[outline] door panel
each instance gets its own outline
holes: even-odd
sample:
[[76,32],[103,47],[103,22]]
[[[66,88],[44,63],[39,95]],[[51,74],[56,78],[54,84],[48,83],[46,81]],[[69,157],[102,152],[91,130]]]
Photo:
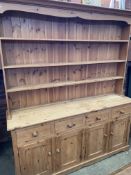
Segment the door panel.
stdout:
[[56,142],[55,159],[56,157],[55,165],[55,169],[56,171],[64,169],[72,166],[79,163],[81,158],[81,153],[82,137],[82,132],[80,131],[74,131],[76,132],[69,133],[56,138]]
[[110,134],[109,145],[109,150],[112,151],[116,149],[120,148],[126,145],[127,144],[127,140],[129,131],[130,119],[130,117],[126,117],[117,121],[111,122]]
[[52,155],[51,144],[51,140],[47,140],[40,143],[34,144],[22,147],[23,148],[19,148],[20,161],[21,169],[21,175],[47,175],[51,173],[52,169]]
[[98,156],[105,153],[107,149],[108,137],[108,124],[102,123],[100,124],[95,126],[89,127],[91,128],[86,129],[85,136],[85,159],[90,159]]

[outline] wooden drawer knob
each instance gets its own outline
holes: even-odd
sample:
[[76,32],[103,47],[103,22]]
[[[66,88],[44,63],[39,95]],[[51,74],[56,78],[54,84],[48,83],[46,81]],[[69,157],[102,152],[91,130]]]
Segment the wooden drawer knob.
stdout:
[[96,117],[97,122],[98,121],[102,119],[100,117]]
[[51,156],[53,154],[50,152],[48,152],[48,156]]
[[36,131],[35,130],[32,134],[33,137],[37,137],[38,136],[38,132]]
[[120,111],[120,114],[125,114],[125,111]]
[[76,124],[69,124],[68,123],[67,128],[71,128],[76,126]]
[[58,147],[56,150],[57,153],[60,153],[60,149]]
[[115,134],[112,132],[109,134],[113,136]]

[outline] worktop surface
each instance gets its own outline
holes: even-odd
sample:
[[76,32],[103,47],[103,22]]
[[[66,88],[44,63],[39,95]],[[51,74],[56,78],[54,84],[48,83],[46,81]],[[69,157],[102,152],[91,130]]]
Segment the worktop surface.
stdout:
[[9,130],[13,130],[19,128],[21,128],[38,124],[56,120],[72,116],[86,113],[95,111],[109,108],[117,106],[131,103],[131,99],[127,97],[123,96],[115,95],[116,94],[112,94],[108,95],[94,97],[82,98],[83,99],[74,100],[66,102],[49,105],[43,106],[38,106],[31,108],[24,109],[11,111],[12,112],[8,115],[12,115],[12,119],[7,120],[7,129]]

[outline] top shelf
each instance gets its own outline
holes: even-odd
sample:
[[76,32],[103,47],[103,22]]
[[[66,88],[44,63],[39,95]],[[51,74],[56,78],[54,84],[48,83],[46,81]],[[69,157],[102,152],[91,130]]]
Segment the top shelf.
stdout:
[[28,38],[8,38],[0,37],[0,40],[3,41],[29,41],[36,42],[37,40],[37,42],[41,41],[46,42],[107,42],[108,44],[108,42],[123,43],[129,42],[129,40],[102,40],[96,39],[98,40],[93,40],[87,39],[89,40],[80,39],[82,40],[76,39],[48,39],[34,38],[36,39]]

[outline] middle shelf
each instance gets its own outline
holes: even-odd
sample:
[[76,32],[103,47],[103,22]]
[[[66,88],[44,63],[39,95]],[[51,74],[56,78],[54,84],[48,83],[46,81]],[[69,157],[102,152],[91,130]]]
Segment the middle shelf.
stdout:
[[35,67],[33,68],[37,67],[35,68],[40,67],[52,67],[67,66],[80,65],[84,65],[97,64],[101,64],[102,62],[102,64],[106,63],[104,64],[109,63],[122,63],[126,62],[126,60],[120,59],[118,60],[99,60],[93,61],[77,62],[70,62],[54,63],[46,63],[42,64],[44,63],[39,64],[41,63],[37,64],[22,64],[10,65],[4,66],[4,69],[11,69],[24,68],[28,68]]
[[101,39],[68,39],[64,38],[66,39],[62,39],[50,38],[52,39],[46,38],[21,38],[5,37],[0,37],[0,40],[3,41],[15,41],[13,42],[17,41],[21,41],[28,42],[28,41],[35,42],[99,42],[97,43],[101,42],[103,43],[108,42],[106,43],[111,42],[112,44],[112,42],[116,43],[114,42],[119,43],[127,43],[130,41],[126,39],[107,39],[109,40]]
[[9,93],[23,91],[34,90],[48,88],[60,87],[65,86],[77,85],[81,84],[101,82],[105,81],[120,80],[124,78],[123,76],[114,76],[114,77],[98,78],[91,79],[78,81],[71,81],[61,82],[57,82],[42,84],[32,85],[17,87],[8,88],[7,91]]

